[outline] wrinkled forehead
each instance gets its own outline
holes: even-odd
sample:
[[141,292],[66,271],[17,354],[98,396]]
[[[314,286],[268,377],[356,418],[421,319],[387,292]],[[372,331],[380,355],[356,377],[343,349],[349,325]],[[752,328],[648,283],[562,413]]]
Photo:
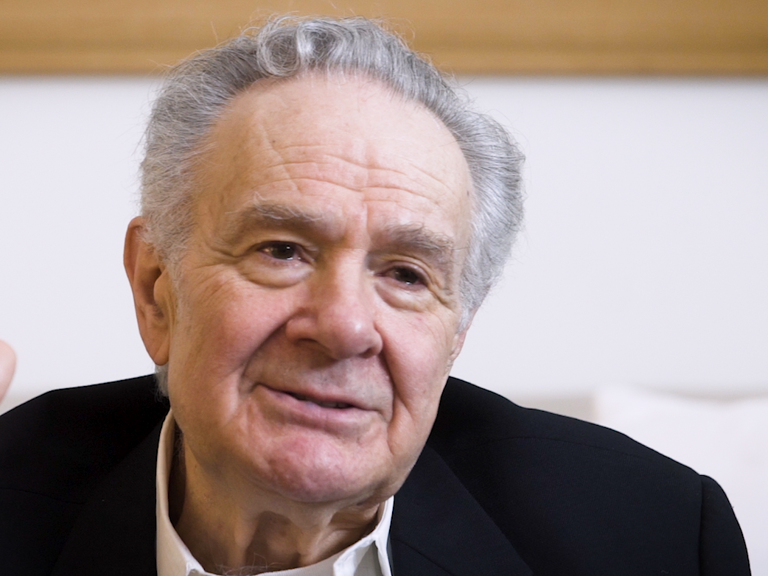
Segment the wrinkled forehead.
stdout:
[[464,221],[468,218],[471,182],[466,161],[454,137],[438,118],[419,103],[407,101],[377,81],[357,76],[311,75],[292,79],[260,81],[234,98],[225,109],[209,135],[206,157],[199,175],[206,189],[218,191],[219,199],[236,189],[257,190],[266,184],[275,185],[284,180],[284,187],[301,182],[311,188],[311,179],[358,190],[397,189],[418,196]]

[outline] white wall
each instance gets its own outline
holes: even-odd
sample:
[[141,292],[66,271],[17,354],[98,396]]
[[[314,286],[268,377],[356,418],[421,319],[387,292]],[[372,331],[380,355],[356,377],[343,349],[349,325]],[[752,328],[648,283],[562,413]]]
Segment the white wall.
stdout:
[[[527,153],[528,224],[504,280],[477,318],[454,373],[513,397],[583,393],[605,383],[623,382],[708,391],[768,391],[768,112],[768,80],[572,79],[464,79],[479,105],[509,125]],[[66,78],[0,78],[0,336],[13,344],[20,358],[13,392],[22,393],[133,376],[152,370],[135,329],[130,293],[120,264],[124,225],[135,211],[140,136],[153,82],[142,78]]]
[[477,319],[475,330],[455,371],[513,395],[586,391],[601,383],[637,383],[661,388],[746,391],[768,390],[768,86],[767,80],[583,80],[478,80],[467,85],[483,105],[512,126],[528,156],[528,225],[503,284]]
[[149,104],[151,82],[139,79],[41,78],[5,78],[0,81],[0,243],[0,335],[15,347],[18,356],[17,375],[10,392],[76,385],[132,376],[153,370],[135,328],[130,293],[121,262],[122,240],[127,222],[135,212],[136,173],[140,150],[138,145]]

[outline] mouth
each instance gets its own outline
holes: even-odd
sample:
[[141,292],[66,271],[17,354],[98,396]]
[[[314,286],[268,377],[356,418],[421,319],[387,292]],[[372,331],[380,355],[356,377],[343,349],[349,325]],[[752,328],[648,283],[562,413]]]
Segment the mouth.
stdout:
[[325,431],[339,437],[357,437],[366,432],[377,418],[378,412],[367,405],[364,401],[340,391],[327,390],[322,387],[303,386],[297,391],[298,386],[292,390],[287,387],[272,387],[261,382],[255,389],[255,399],[261,406],[265,417],[273,419],[282,424],[296,425],[306,428]]
[[300,401],[311,403],[324,408],[341,409],[355,408],[352,404],[342,402],[330,401],[324,401],[301,394],[292,392],[283,392]]

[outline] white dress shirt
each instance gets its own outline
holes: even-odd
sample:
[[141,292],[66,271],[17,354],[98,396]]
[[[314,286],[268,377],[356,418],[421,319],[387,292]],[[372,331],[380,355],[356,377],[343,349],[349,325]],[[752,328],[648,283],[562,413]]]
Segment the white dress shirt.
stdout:
[[[172,413],[169,412],[162,427],[158,451],[156,481],[157,570],[159,576],[216,576],[204,570],[200,564],[192,555],[171,524],[168,511],[168,488],[174,448],[175,424]],[[394,497],[390,497],[380,508],[377,526],[373,531],[346,549],[322,561],[312,565],[293,569],[270,572],[282,576],[392,576],[388,555],[388,544]]]

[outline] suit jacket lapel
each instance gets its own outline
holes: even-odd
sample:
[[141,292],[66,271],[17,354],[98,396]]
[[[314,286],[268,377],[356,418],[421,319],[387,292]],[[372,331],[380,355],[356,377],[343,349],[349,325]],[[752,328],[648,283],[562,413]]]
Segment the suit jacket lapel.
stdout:
[[[435,451],[427,445],[413,470],[396,497],[391,530],[392,559],[395,576],[472,576],[476,575],[533,576],[531,572],[504,535]],[[156,575],[155,471],[161,422],[98,487],[83,508],[53,571],[52,576],[120,575],[143,576]]]
[[156,574],[155,468],[161,423],[104,480],[96,489],[84,507],[73,528],[53,572],[53,576],[119,575],[148,576]]
[[394,576],[471,576],[478,575],[531,576],[532,572],[519,556],[505,536],[453,473],[441,457],[430,446],[426,446],[416,465],[396,497],[390,536]]

